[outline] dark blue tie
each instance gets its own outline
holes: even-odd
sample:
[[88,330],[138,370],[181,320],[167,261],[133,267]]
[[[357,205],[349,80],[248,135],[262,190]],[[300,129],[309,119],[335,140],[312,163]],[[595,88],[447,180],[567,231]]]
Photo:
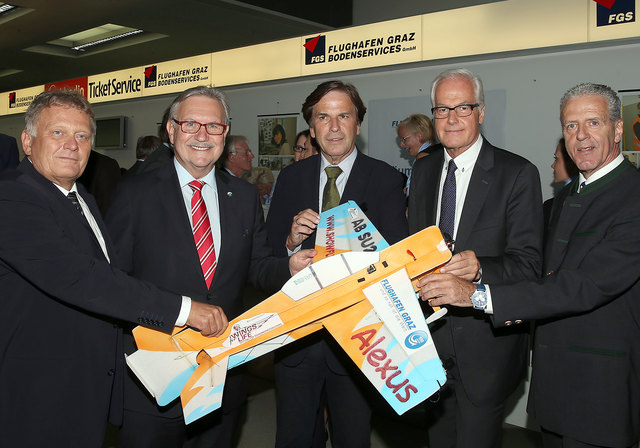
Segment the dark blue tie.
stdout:
[[84,216],[84,214],[80,203],[75,192],[74,193],[73,191],[68,193],[67,198],[73,203],[76,208],[80,213],[80,214]]
[[442,194],[439,227],[445,238],[453,239],[454,233],[455,216],[456,194],[456,185],[455,172],[457,168],[452,158],[448,164],[447,175],[444,184]]

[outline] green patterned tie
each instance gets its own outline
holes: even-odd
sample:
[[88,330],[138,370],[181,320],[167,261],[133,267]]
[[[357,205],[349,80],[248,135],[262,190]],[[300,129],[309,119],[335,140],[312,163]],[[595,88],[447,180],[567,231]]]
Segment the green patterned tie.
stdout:
[[341,168],[336,166],[327,166],[325,170],[327,177],[327,181],[324,188],[323,192],[322,207],[322,211],[325,211],[334,207],[338,206],[340,202],[340,196],[336,184],[336,179],[342,172]]

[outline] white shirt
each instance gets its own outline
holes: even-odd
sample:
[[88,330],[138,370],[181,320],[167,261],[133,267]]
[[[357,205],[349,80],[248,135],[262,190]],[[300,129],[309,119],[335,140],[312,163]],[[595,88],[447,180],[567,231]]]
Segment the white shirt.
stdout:
[[[455,240],[457,235],[460,219],[474,166],[476,162],[484,139],[479,135],[478,139],[465,151],[454,159],[457,168],[455,173],[456,183],[456,201],[455,210],[454,233],[451,237]],[[446,150],[444,152],[444,160],[439,188],[436,219],[436,224],[440,222],[440,208],[444,183],[447,175],[449,161],[452,159]]]

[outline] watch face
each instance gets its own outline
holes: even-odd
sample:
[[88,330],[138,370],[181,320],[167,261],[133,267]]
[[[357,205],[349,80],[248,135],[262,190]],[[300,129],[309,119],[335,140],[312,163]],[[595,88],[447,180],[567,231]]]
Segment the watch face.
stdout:
[[475,291],[471,298],[474,308],[483,309],[486,307],[487,303],[487,296],[485,291]]

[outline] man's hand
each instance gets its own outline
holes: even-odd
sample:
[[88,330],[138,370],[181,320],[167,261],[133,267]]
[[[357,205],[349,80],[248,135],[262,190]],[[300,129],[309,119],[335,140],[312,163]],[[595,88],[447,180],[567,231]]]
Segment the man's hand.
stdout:
[[214,336],[220,336],[226,329],[228,325],[228,320],[221,307],[192,300],[190,313],[187,321],[187,325],[200,330],[202,335],[209,337]]
[[416,283],[420,290],[420,296],[422,300],[427,300],[430,306],[454,305],[460,307],[471,307],[472,305],[470,298],[476,289],[476,285],[452,274],[435,273],[425,276]]
[[287,237],[286,241],[286,245],[289,251],[293,251],[315,231],[320,221],[320,215],[311,209],[307,209],[298,213],[293,219],[290,233]]
[[293,276],[306,267],[310,265],[313,260],[313,258],[317,253],[317,251],[313,249],[304,249],[306,250],[301,250],[294,254],[289,258],[289,266],[292,277]]
[[480,264],[476,256],[474,251],[468,250],[456,254],[443,266],[440,268],[440,272],[454,275],[471,282],[480,280]]

